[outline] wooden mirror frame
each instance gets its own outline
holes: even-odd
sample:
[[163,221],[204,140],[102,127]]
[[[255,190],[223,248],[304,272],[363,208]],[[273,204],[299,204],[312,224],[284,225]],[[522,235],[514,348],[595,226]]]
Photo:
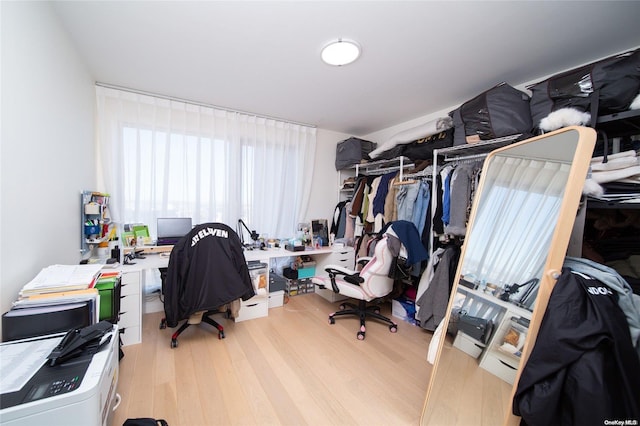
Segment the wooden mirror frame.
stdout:
[[[515,380],[512,386],[505,382],[503,384],[511,389],[509,400],[505,402],[506,394],[503,389],[495,391],[496,404],[500,404],[500,409],[504,410],[503,425],[517,425],[520,418],[512,414],[511,406],[521,372],[533,348],[548,301],[549,297],[561,270],[579,205],[582,192],[596,140],[596,132],[590,128],[571,126],[492,151],[485,160],[482,173],[470,215],[467,238],[471,235],[478,208],[480,206],[488,169],[496,156],[514,154],[528,158],[538,158],[542,160],[565,162],[571,166],[553,234],[540,280],[538,292]],[[429,425],[428,420],[430,405],[446,404],[447,395],[434,395],[433,390],[437,379],[446,380],[438,376],[446,333],[446,325],[438,342],[433,370],[430,378],[420,423],[422,425]],[[449,323],[454,302],[462,272],[465,256],[467,239],[464,240],[447,309],[447,314],[443,320],[445,325]],[[558,142],[557,149],[551,151],[537,148],[542,140],[549,144],[549,138]],[[447,426],[457,424],[458,413],[453,413]],[[561,143],[575,137],[575,149]],[[482,413],[477,413],[476,419],[481,418],[474,424],[483,424]],[[476,389],[471,392],[483,392],[483,389]]]

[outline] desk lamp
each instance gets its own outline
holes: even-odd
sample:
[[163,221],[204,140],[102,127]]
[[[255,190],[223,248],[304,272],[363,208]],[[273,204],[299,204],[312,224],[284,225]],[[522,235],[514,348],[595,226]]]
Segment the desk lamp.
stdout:
[[521,284],[506,285],[503,292],[499,298],[504,301],[510,302],[510,296],[516,294],[521,287],[529,286],[525,292],[520,299],[521,303],[525,303],[524,302],[534,289],[539,280],[538,278],[533,278]]
[[[238,232],[242,245],[248,248],[252,249],[256,247],[258,239],[259,239],[259,234],[254,230],[250,230],[249,228],[246,224],[242,219],[238,219]],[[240,225],[245,228],[247,232],[249,232],[251,239],[255,242],[252,244],[245,244],[244,237],[244,233]]]

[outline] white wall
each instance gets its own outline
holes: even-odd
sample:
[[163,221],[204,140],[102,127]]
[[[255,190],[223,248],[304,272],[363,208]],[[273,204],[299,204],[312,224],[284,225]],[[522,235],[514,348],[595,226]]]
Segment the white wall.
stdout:
[[93,80],[62,29],[49,4],[38,2],[4,2],[0,3],[1,25],[1,99],[0,196],[0,310],[6,312],[24,284],[34,277],[42,267],[55,263],[74,264],[80,260],[80,192],[84,189],[94,189],[96,182],[94,168],[94,123],[95,93]]
[[327,219],[330,226],[334,208],[338,201],[338,174],[335,169],[335,155],[337,143],[351,136],[350,135],[321,129],[317,129],[316,138],[317,136],[314,170],[310,200],[305,219],[309,221],[313,219]]

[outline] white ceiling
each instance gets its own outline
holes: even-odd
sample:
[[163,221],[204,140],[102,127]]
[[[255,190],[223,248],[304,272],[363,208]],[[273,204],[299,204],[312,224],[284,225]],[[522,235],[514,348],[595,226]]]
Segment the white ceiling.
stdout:
[[[515,86],[640,45],[640,1],[472,1],[285,1],[195,1],[60,1],[53,5],[94,77],[99,82],[313,125],[326,129],[360,136],[459,104],[503,80]],[[359,41],[363,50],[359,61],[344,67],[332,67],[320,61],[320,50],[327,42],[341,37]]]

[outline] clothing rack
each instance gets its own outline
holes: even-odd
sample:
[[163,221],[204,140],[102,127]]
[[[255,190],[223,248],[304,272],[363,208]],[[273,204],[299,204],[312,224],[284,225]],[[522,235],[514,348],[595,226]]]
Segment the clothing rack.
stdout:
[[485,158],[488,154],[489,153],[483,153],[481,154],[475,154],[450,158],[445,158],[444,161],[447,162],[467,163],[471,163],[476,161],[479,159]]
[[451,161],[450,158],[459,158],[463,156],[467,157],[471,155],[480,154],[486,154],[495,149],[509,145],[519,138],[522,134],[515,134],[507,136],[484,141],[476,143],[456,146],[434,150],[434,164],[438,155],[443,156],[444,161]]
[[[395,170],[399,170],[399,179],[402,180],[403,178],[404,169],[415,166],[408,157],[399,157],[391,160],[380,160],[364,163],[360,163],[355,165],[356,176],[360,175],[361,169],[364,169],[364,174],[369,175],[378,175]],[[396,164],[391,166],[390,164]]]
[[404,179],[396,181],[396,184],[406,183],[408,181],[405,179],[412,179],[416,178],[421,179],[425,179],[429,181],[433,181],[433,172],[437,168],[431,165],[426,167],[426,168],[422,170],[417,172],[404,175]]

